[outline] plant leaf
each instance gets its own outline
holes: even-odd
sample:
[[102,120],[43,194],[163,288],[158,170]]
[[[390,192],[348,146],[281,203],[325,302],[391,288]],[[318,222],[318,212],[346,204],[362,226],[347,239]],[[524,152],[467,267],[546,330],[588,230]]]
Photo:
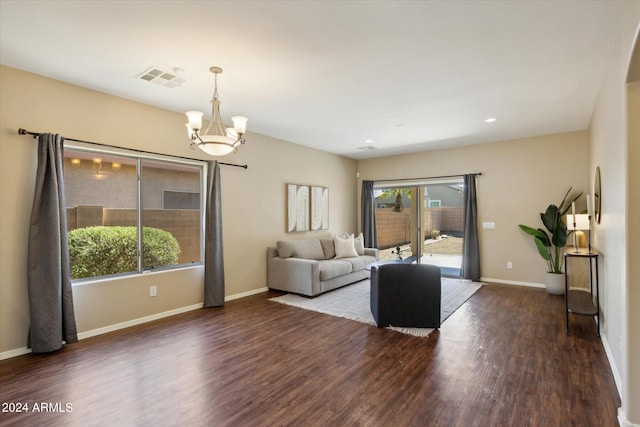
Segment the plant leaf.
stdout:
[[556,225],[559,220],[558,207],[552,204],[548,206],[545,212],[540,214],[542,222],[549,232],[554,233],[555,231]]
[[572,205],[572,203],[576,201],[582,196],[583,192],[580,192],[579,194],[572,199],[571,203],[568,203],[566,207],[563,207],[565,208],[560,210],[562,210],[560,214],[561,217],[567,214]]
[[552,243],[556,246],[561,248],[566,245],[567,237],[567,229],[565,223],[562,221],[558,221],[556,228],[552,236]]
[[551,255],[549,248],[550,245],[545,245],[545,243],[540,239],[536,237],[534,240],[535,240],[536,246],[540,254],[543,258],[544,259],[548,261],[550,259]]
[[520,224],[519,227],[528,234],[533,236],[535,237],[539,232],[538,230],[528,226]]
[[562,208],[568,196],[572,190],[572,187],[570,187],[565,194],[560,204],[558,204],[560,210],[561,209],[562,211]]

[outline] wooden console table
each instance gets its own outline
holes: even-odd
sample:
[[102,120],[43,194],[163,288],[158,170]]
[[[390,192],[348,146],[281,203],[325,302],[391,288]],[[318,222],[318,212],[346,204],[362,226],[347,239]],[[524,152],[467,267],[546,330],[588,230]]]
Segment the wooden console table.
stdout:
[[[590,251],[584,248],[579,248],[577,252],[574,247],[568,247],[564,255],[565,287],[566,329],[569,330],[569,313],[580,315],[595,316],[597,324],[597,335],[600,336],[599,296],[598,253],[592,249]],[[585,290],[569,289],[568,278],[567,260],[571,257],[587,259],[589,263],[589,291]],[[595,295],[594,292],[594,286],[593,266],[595,263]]]

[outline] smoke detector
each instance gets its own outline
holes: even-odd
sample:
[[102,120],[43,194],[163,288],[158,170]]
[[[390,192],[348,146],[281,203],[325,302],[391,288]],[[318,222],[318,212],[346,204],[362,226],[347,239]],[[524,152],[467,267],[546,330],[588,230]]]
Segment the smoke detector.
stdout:
[[181,70],[176,68],[172,71],[168,71],[160,69],[155,67],[151,67],[137,77],[139,79],[155,83],[170,88],[178,87],[186,81],[183,77],[179,76]]
[[376,148],[376,147],[369,145],[365,146],[357,147],[358,150],[367,151],[375,150]]

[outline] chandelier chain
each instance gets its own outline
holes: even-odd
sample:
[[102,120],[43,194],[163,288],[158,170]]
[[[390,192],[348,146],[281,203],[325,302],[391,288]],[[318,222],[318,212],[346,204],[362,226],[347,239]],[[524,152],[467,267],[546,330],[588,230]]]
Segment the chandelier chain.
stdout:
[[214,87],[213,98],[214,100],[218,100],[219,98],[217,84],[218,73],[215,73],[214,76],[215,76],[214,81]]

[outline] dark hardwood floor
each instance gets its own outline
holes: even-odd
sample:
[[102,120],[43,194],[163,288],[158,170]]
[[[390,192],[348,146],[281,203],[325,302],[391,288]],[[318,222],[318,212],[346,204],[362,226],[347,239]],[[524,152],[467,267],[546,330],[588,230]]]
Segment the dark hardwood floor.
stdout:
[[[419,338],[266,300],[278,294],[271,292],[230,302],[223,308],[199,310],[85,340],[50,355],[27,355],[0,362],[0,400],[5,410],[9,402],[29,405],[26,413],[0,413],[0,426],[278,426],[617,426],[616,413],[620,403],[610,368],[592,318],[572,315],[570,333],[565,332],[564,298],[548,295],[544,290],[512,286],[485,285],[428,338]],[[43,407],[57,412],[33,412]]]

